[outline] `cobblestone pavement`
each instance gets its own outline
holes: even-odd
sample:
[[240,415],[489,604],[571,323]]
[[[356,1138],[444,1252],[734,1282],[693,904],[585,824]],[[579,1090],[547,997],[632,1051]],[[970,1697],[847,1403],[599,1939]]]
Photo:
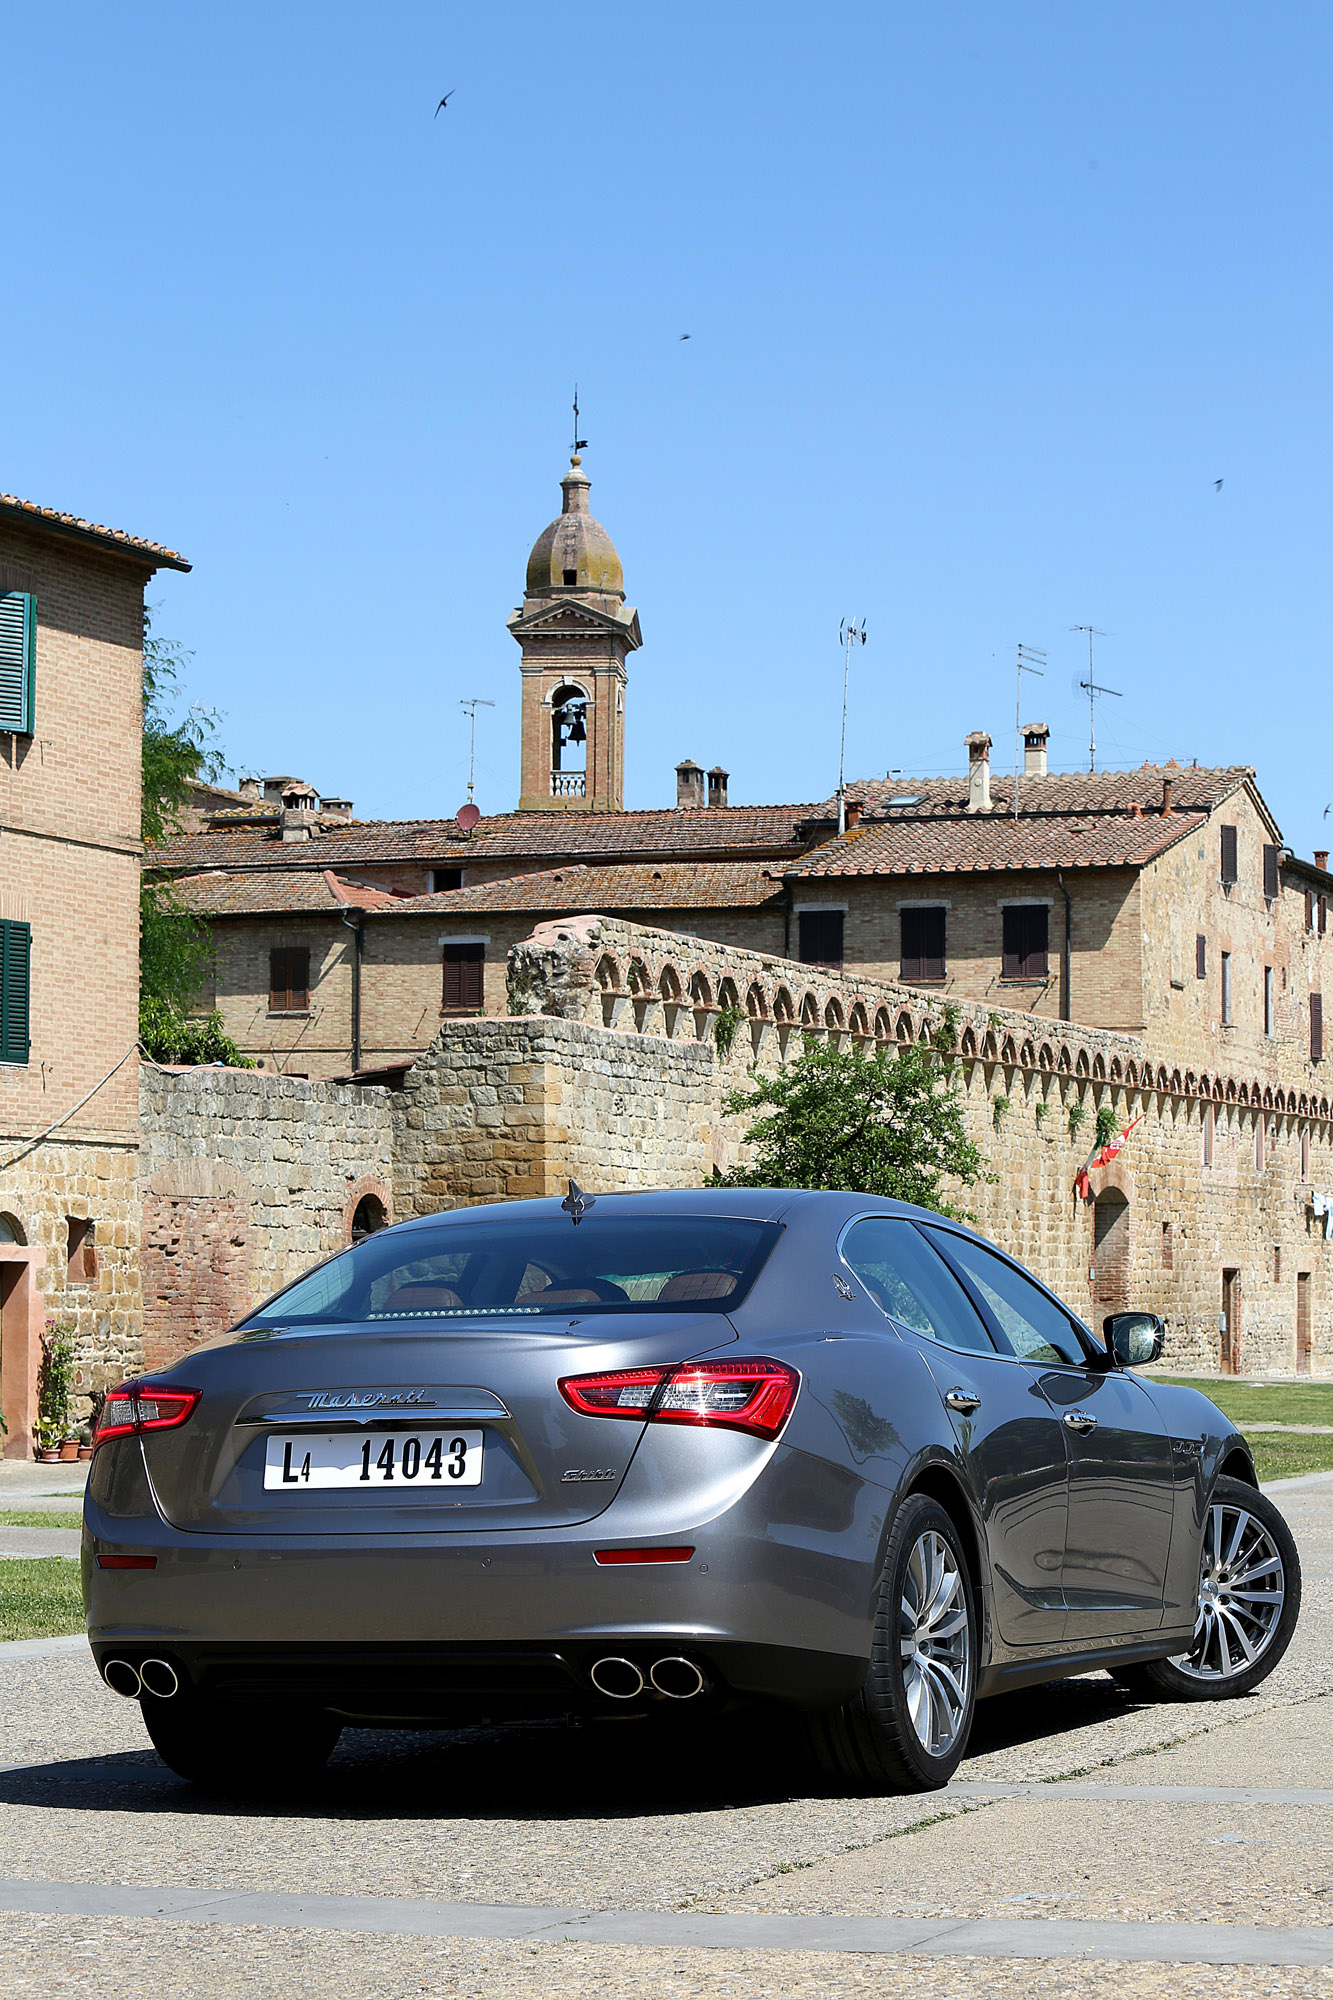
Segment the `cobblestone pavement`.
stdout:
[[[154,1997],[335,1991],[346,2000],[424,1993],[489,2000],[516,1995],[911,1995],[913,2000],[1121,1995],[1333,1997],[1333,1964],[1314,1963],[1333,1918],[1333,1479],[1274,1488],[1300,1541],[1307,1572],[1303,1621],[1287,1660],[1256,1695],[1235,1704],[1137,1706],[1103,1677],[1061,1682],[983,1704],[959,1789],[905,1800],[820,1795],[799,1779],[780,1733],[741,1721],[654,1740],[631,1725],[571,1733],[544,1728],[453,1737],[348,1731],[320,1790],[277,1810],[208,1801],[164,1772],[146,1745],[136,1708],[103,1690],[85,1653],[0,1654],[0,1850],[0,1954],[6,1992],[64,1992],[89,1982]],[[400,1935],[423,1905],[502,1905],[541,1936]],[[1143,1962],[1144,1952],[1199,1949],[1189,1925],[1278,1963]],[[916,1928],[931,1956],[905,1955],[870,1936],[889,1922]],[[55,1885],[52,1909],[31,1907],[40,1883]],[[175,1915],[146,1916],[155,1888]],[[1148,1931],[1086,1932],[1108,1921]],[[437,1929],[470,1914],[435,1910]],[[221,1891],[234,1899],[191,1921]],[[1199,1798],[1219,1786],[1242,1797]]]

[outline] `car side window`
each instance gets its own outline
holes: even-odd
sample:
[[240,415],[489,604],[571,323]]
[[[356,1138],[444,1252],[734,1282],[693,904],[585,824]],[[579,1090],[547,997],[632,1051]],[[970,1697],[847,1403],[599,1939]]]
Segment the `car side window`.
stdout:
[[888,1217],[870,1217],[852,1224],[843,1239],[842,1256],[880,1308],[894,1320],[944,1346],[962,1350],[995,1353],[987,1329],[958,1281],[909,1221]]
[[1043,1364],[1086,1364],[1087,1357],[1069,1316],[1027,1276],[973,1239],[927,1226],[926,1230],[960,1266],[977,1287],[997,1321],[1012,1354],[1021,1360]]

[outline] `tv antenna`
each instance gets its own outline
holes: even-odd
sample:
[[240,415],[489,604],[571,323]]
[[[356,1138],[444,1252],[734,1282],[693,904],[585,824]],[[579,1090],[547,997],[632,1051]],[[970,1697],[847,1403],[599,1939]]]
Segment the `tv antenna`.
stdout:
[[1093,668],[1093,645],[1095,636],[1109,636],[1098,628],[1080,624],[1069,629],[1086,633],[1088,637],[1089,659],[1088,679],[1079,681],[1079,687],[1088,694],[1090,715],[1089,770],[1094,773],[1096,768],[1095,713],[1096,699],[1100,696],[1110,696],[1121,699],[1121,692],[1096,683]]
[[1013,816],[1017,821],[1019,810],[1019,780],[1022,752],[1021,735],[1022,681],[1025,674],[1044,678],[1048,658],[1044,650],[1027,647],[1021,641],[1017,648],[1016,682],[1015,765],[1013,799]]
[[845,831],[846,822],[845,799],[845,742],[851,650],[855,644],[865,645],[866,639],[866,621],[863,616],[859,621],[843,620],[839,630],[839,637],[844,649],[844,679],[841,726],[838,792],[838,833],[840,837]]
[[572,458],[577,456],[581,451],[587,448],[587,440],[579,436],[579,425],[580,417],[577,384],[575,384],[573,399],[573,418],[574,422],[573,433]]
[[459,702],[460,707],[470,714],[471,730],[468,790],[467,798],[468,804],[474,804],[475,754],[476,732],[476,712],[479,706],[495,707],[495,702],[479,698],[470,698]]

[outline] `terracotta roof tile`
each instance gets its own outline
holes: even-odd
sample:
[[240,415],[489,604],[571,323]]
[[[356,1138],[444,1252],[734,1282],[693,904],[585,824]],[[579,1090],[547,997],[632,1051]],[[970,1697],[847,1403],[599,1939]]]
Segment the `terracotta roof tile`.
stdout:
[[261,872],[236,872],[214,871],[177,878],[171,886],[182,902],[198,915],[208,917],[303,914],[336,914],[350,906],[368,911],[397,906],[400,900],[388,892],[346,882],[330,871],[275,869]]
[[634,909],[663,910],[669,909],[758,907],[782,896],[783,861],[681,862],[581,865],[541,871],[395,903],[396,913],[448,916],[489,912],[568,912],[594,910],[611,913]]
[[1015,818],[998,813],[955,816],[903,816],[865,823],[788,870],[796,879],[832,876],[1143,866],[1203,822],[1202,811],[1173,811],[1169,814],[1046,815]]
[[[1161,808],[1163,779],[1171,779],[1173,807],[1210,808],[1255,775],[1251,766],[1199,767],[1146,764],[1129,771],[1050,773],[1044,777],[1019,777],[1019,818],[1046,813],[1120,813],[1136,805],[1143,809]],[[847,783],[847,797],[860,801],[868,818],[903,809],[918,817],[966,812],[970,781],[965,777],[872,779]],[[991,792],[993,812],[1013,809],[1013,774],[992,773]],[[824,810],[836,810],[836,798],[825,802]]]
[[153,566],[188,572],[192,565],[180,554],[163,546],[58,510],[50,509],[9,494],[0,493],[0,523],[7,519],[48,528],[56,532],[150,561]]

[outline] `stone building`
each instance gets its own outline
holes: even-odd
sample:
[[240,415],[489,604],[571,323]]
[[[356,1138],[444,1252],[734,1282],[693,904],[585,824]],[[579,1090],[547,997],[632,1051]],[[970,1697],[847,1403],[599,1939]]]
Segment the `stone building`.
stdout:
[[137,1356],[140,1334],[137,1039],[141,701],[144,586],[158,569],[188,570],[183,557],[152,543],[7,496],[0,498],[0,1379],[7,1457],[30,1457],[43,1325],[48,1315],[74,1325],[83,1380]]

